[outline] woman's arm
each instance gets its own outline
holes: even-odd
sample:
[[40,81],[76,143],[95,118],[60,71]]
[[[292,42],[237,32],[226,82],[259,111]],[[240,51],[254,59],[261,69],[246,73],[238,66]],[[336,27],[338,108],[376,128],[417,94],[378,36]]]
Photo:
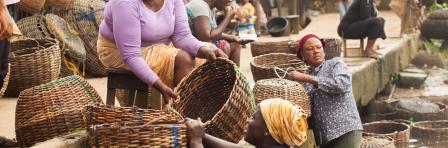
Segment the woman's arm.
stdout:
[[212,29],[210,25],[210,18],[207,16],[198,16],[193,20],[194,28],[197,34],[198,34],[198,38],[202,41],[204,41],[208,42],[214,40],[221,39],[224,31],[226,27],[230,22],[230,21],[233,17],[235,13],[234,10],[227,10],[225,14],[225,17],[223,21],[219,24],[218,24],[217,28]]
[[175,47],[185,50],[191,54],[192,56],[196,56],[197,53],[202,44],[200,41],[193,36],[189,27],[187,13],[184,5],[182,1],[183,0],[175,0],[175,8],[174,12],[175,18],[175,26],[173,36],[173,42]]
[[204,146],[205,147],[222,148],[243,148],[243,147],[237,144],[226,141],[213,136],[208,134],[205,134],[205,135],[202,142],[203,142]]

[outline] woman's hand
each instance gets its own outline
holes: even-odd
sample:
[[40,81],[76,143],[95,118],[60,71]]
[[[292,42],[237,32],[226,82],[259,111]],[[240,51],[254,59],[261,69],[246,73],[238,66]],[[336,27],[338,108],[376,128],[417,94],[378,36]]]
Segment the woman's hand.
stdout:
[[210,60],[214,60],[218,57],[222,57],[227,58],[227,55],[220,49],[213,45],[209,48],[205,46],[203,46],[200,48],[199,49],[197,55],[200,58],[202,58]]
[[195,120],[188,118],[183,122],[186,124],[187,128],[187,136],[189,140],[189,143],[190,147],[201,147],[202,145],[202,139],[204,138],[205,134],[205,127],[200,118],[197,119],[199,120]]
[[164,84],[160,79],[156,81],[153,85],[162,95],[164,99],[164,103],[168,103],[171,97],[172,98],[177,98],[178,95],[169,87],[165,84]]
[[290,80],[301,82],[305,82],[310,83],[316,86],[318,82],[315,80],[313,76],[306,74],[295,71],[292,71],[287,73],[287,77],[286,78]]
[[228,6],[227,6],[224,13],[226,15],[224,16],[230,18],[234,18],[234,17],[236,13],[236,9],[232,8],[234,7]]

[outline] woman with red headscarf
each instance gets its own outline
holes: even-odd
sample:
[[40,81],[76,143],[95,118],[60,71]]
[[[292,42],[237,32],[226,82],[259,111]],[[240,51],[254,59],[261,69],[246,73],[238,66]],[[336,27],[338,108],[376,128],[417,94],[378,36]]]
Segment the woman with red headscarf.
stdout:
[[312,109],[312,115],[310,119],[310,126],[313,130],[316,138],[316,143],[320,145],[320,148],[356,148],[360,147],[362,125],[352,91],[352,87],[351,74],[342,58],[338,57],[329,60],[325,60],[325,54],[324,52],[325,44],[324,40],[313,34],[308,34],[298,41],[296,47],[297,57],[305,62],[310,68],[308,74],[301,73],[294,71],[288,73],[288,79],[300,82],[304,82],[304,85],[311,99]]

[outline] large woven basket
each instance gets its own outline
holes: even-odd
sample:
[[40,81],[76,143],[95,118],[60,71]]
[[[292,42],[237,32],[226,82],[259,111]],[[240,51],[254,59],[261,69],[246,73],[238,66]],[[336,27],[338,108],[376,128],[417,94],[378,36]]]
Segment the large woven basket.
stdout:
[[253,57],[255,57],[261,55],[272,53],[284,53],[295,54],[295,52],[294,45],[295,41],[289,40],[288,41],[270,42],[254,42],[250,43],[251,52]]
[[390,103],[391,106],[393,111],[396,111],[394,117],[400,119],[408,120],[412,118],[416,121],[426,121],[431,120],[429,121],[442,120],[448,120],[448,110],[446,105],[439,103],[434,103],[439,106],[440,110],[440,111],[433,113],[425,113],[415,112],[407,110],[397,107],[398,100]]
[[396,148],[407,148],[410,137],[410,129],[409,125],[408,125],[401,123],[390,121],[385,121],[387,120],[383,121],[379,121],[368,123],[363,124],[364,132],[363,130],[363,135],[370,136],[388,136],[394,139]]
[[43,7],[45,3],[45,0],[20,0],[20,3],[19,1],[18,5],[20,9],[29,13],[36,13],[40,12]]
[[296,55],[292,54],[278,53],[270,53],[272,54],[267,54],[255,57],[251,60],[251,68],[253,77],[255,81],[256,81],[264,79],[279,78],[275,71],[276,67],[281,69],[283,70],[277,71],[279,75],[285,75],[284,71],[293,70],[298,71],[302,73],[306,73],[307,67],[305,63],[297,58]]
[[84,43],[86,48],[87,58],[85,63],[86,71],[90,74],[94,76],[103,76],[107,75],[106,71],[104,66],[99,59],[96,46],[98,37],[99,26],[101,22],[104,18],[104,10],[105,2],[102,0],[74,0],[72,7],[68,8],[59,8],[57,7],[52,10],[52,12],[63,18],[72,25],[77,32],[80,33],[80,36]]
[[342,44],[342,40],[338,38],[323,38],[325,42],[325,49],[324,47],[325,59],[327,60],[331,59],[335,57],[340,57],[341,55]]
[[102,104],[100,97],[90,84],[85,80],[77,75],[63,78],[25,90],[19,96],[16,108],[16,136],[20,146],[23,147],[29,147],[38,142],[44,141],[70,132],[86,126],[83,120],[82,110],[84,110],[85,106],[92,104]]
[[17,20],[17,25],[20,30],[25,37],[40,39],[49,38],[54,38],[54,36],[47,27],[45,22],[44,19],[43,15],[35,15],[31,16],[23,18],[18,21]]
[[180,123],[182,119],[181,116],[171,111],[166,111],[147,109],[143,109],[135,107],[118,107],[102,105],[100,106],[87,106],[84,114],[84,118],[89,128],[91,146],[102,147],[140,147],[144,146],[155,147],[186,147],[187,143],[186,134],[186,127]]
[[8,66],[8,71],[3,79],[3,84],[4,85],[0,86],[0,97],[1,97],[3,96],[6,89],[8,85],[9,81],[10,71],[11,67],[9,63]]
[[244,129],[246,124],[246,120],[250,117],[255,105],[248,82],[235,64],[229,60],[220,58],[212,61],[208,61],[201,66],[197,67],[190,73],[188,77],[184,78],[175,90],[180,97],[175,100],[174,107],[175,109],[185,116],[195,119],[199,117],[204,121],[206,121],[206,132],[217,137],[233,142],[237,142],[240,141],[244,133]]
[[45,4],[52,7],[67,8],[71,7],[73,5],[74,1],[75,0],[45,0]]
[[446,140],[448,139],[448,120],[440,120],[436,121],[425,121],[417,122],[412,125],[412,138],[422,139],[427,140],[431,140],[435,141]]
[[5,96],[17,96],[23,90],[29,88],[55,80],[59,78],[61,63],[61,56],[59,47],[56,41],[52,39],[27,39],[16,41],[11,43],[11,52],[9,58],[11,65],[11,71],[9,85],[6,91]]
[[266,79],[257,81],[254,87],[254,96],[257,104],[261,102],[263,100],[273,98],[280,98],[285,99],[292,102],[296,105],[298,105],[302,107],[305,111],[306,112],[308,117],[311,116],[311,109],[310,100],[308,95],[305,89],[301,84],[297,82],[284,79],[274,78],[276,79]]
[[363,136],[362,139],[360,148],[395,148],[394,141],[392,138],[385,136]]

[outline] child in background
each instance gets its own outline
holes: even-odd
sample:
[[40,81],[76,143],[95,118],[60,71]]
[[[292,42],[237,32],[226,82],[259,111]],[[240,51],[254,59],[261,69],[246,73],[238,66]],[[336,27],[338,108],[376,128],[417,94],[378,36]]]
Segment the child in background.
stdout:
[[253,41],[256,40],[257,36],[254,25],[254,23],[256,20],[255,11],[255,7],[251,4],[250,0],[240,0],[239,2],[239,6],[236,10],[235,18],[238,20],[238,34],[242,40],[251,40]]

